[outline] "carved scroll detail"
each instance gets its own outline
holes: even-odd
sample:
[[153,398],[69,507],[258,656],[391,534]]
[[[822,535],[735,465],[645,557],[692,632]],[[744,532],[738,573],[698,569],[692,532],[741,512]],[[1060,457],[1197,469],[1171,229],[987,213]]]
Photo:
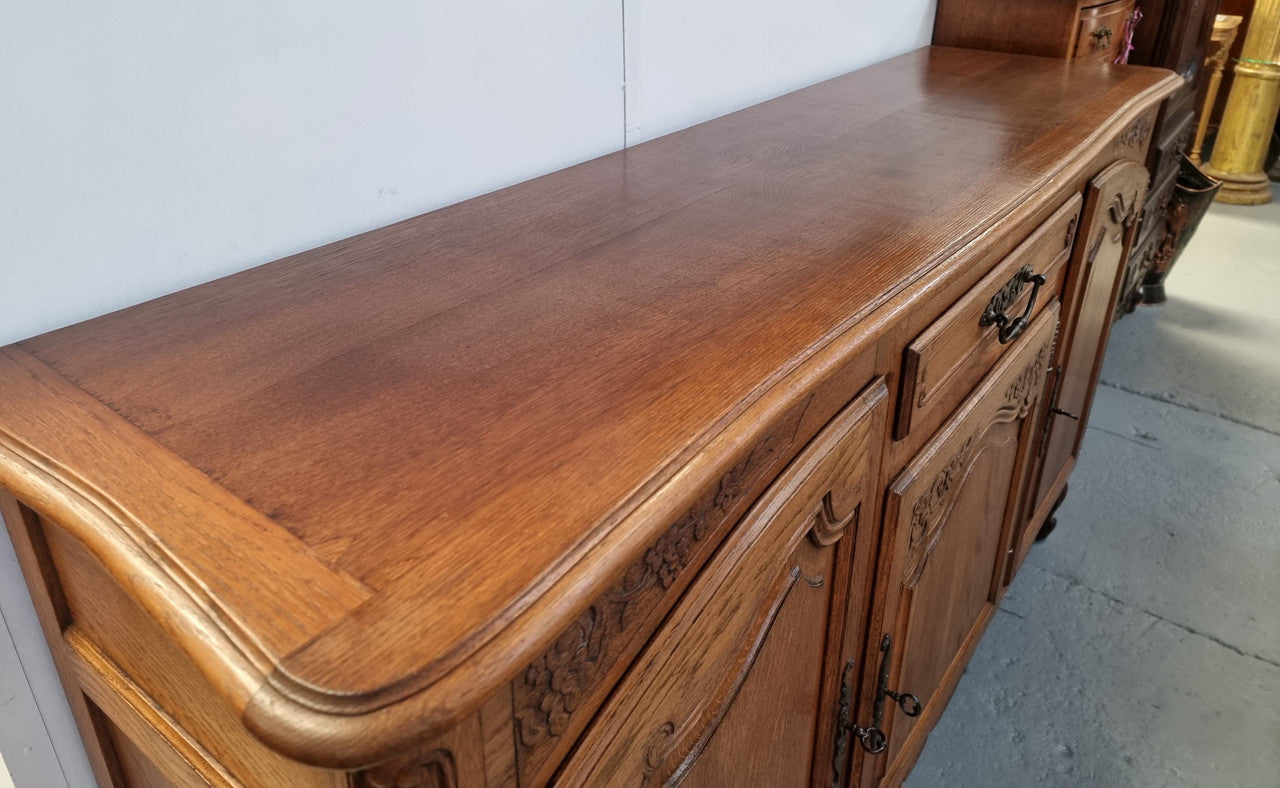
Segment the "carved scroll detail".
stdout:
[[645,750],[644,761],[644,767],[642,773],[644,784],[649,784],[654,774],[662,767],[665,755],[676,732],[675,722],[666,721],[653,733]]
[[858,522],[859,510],[856,506],[849,514],[842,516],[836,512],[834,507],[832,493],[828,491],[812,515],[813,525],[808,533],[810,539],[816,546],[823,547],[833,544],[840,539],[850,526]]
[[1094,263],[1100,251],[1106,236],[1106,232],[1105,228],[1100,228],[1093,243],[1088,247],[1087,256],[1087,260],[1090,264]]
[[914,587],[919,578],[929,551],[940,532],[939,525],[950,508],[958,488],[958,483],[970,461],[976,441],[976,436],[970,436],[943,469],[938,472],[929,488],[918,498],[913,506],[908,549],[904,573],[908,587]]
[[1024,418],[1043,390],[1046,375],[1051,364],[1053,342],[1049,341],[1042,345],[1035,357],[1006,390],[1001,413],[1013,413],[1012,418]]
[[620,580],[585,610],[540,657],[532,662],[512,683],[518,770],[522,784],[530,779],[569,729],[576,713],[583,707],[611,669],[628,650],[636,636],[634,624],[642,618],[631,611],[652,611],[687,569],[708,536],[725,528],[751,495],[795,441],[807,400],[796,405],[733,466],[691,507],[686,515],[670,525],[646,552],[624,572]]
[[1127,197],[1123,192],[1115,194],[1107,213],[1111,223],[1110,239],[1115,243],[1122,243],[1124,231],[1132,226],[1138,216],[1139,210],[1137,190]]
[[456,768],[452,752],[442,749],[435,749],[422,753],[418,753],[391,761],[360,773],[357,778],[357,787],[362,788],[458,788]]
[[[968,470],[981,436],[990,425],[984,424],[960,446],[945,467],[936,474],[931,484],[916,500],[913,506],[904,572],[905,583],[908,588],[914,588],[920,577],[929,556],[941,535],[941,527],[956,498],[960,485]],[[1050,337],[1006,389],[994,421],[1008,421],[1025,417],[1041,394],[1052,358],[1054,337]]]

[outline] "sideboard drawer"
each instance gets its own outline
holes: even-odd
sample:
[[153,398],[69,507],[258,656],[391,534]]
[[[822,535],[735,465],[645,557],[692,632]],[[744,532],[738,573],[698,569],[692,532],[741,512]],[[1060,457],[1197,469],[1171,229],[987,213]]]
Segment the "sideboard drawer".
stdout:
[[992,270],[980,282],[910,343],[905,352],[901,397],[894,438],[906,438],[913,424],[928,416],[945,417],[999,359],[1008,345],[1000,341],[998,326],[983,319],[988,310],[1001,311],[1012,321],[1024,314],[1035,286],[1026,283],[1023,271],[1045,275],[1046,281],[1038,290],[1037,299],[1027,319],[1034,318],[1052,298],[1061,293],[1065,266],[1071,252],[1082,198],[1076,193]]
[[1126,26],[1134,8],[1134,0],[1119,0],[1114,2],[1083,8],[1080,13],[1079,28],[1074,56],[1078,59],[1092,61],[1113,62],[1122,50],[1124,43]]

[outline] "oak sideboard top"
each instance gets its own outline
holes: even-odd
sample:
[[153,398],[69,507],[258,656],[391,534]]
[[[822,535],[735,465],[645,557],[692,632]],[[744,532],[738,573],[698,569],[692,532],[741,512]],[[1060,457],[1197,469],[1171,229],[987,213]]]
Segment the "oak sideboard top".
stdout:
[[421,733],[458,717],[519,670],[654,542],[753,429],[797,405],[794,394],[841,362],[829,348],[870,346],[891,300],[996,227],[1076,160],[1089,158],[1180,83],[1168,72],[928,47],[615,154],[11,346],[0,351],[0,483],[71,530],[182,646],[251,728],[301,759],[355,764],[385,744],[360,732],[370,726]]

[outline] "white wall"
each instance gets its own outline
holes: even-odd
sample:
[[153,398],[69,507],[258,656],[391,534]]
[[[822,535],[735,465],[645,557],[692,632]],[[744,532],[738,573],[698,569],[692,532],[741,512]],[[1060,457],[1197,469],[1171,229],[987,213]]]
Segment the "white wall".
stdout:
[[932,35],[934,0],[902,0],[895,2],[856,0],[629,0],[625,4],[628,145],[650,139],[925,45]]
[[0,151],[4,152],[0,213],[5,298],[0,317],[0,344],[337,239],[618,148],[622,143],[621,7],[592,0],[488,0],[482,3],[380,2],[261,3],[244,0],[204,3],[123,0],[109,3],[65,2],[11,4],[0,26]]
[[[121,0],[110,2],[7,3],[0,17],[0,345],[404,218],[662,134],[926,44],[932,24],[933,0],[569,0],[458,2],[383,0],[377,3]],[[0,617],[12,637],[0,637],[0,674],[17,699],[0,708],[0,747],[21,788],[83,784],[89,778],[28,602],[15,575],[11,544],[0,537]]]

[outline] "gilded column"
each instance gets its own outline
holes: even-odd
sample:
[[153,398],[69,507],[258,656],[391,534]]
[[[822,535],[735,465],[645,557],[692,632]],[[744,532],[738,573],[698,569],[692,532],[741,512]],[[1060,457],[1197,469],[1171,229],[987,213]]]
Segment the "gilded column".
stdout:
[[1229,52],[1243,18],[1239,16],[1219,14],[1215,16],[1215,21],[1204,65],[1209,72],[1209,78],[1200,110],[1196,133],[1188,158],[1197,165],[1201,164],[1202,147],[1214,107],[1224,68],[1229,56]]
[[1241,204],[1259,204],[1271,201],[1272,187],[1263,168],[1280,102],[1280,0],[1258,0],[1254,8],[1240,58],[1234,68],[1235,77],[1209,164],[1203,168],[1206,174],[1225,182],[1216,199],[1221,202]]

